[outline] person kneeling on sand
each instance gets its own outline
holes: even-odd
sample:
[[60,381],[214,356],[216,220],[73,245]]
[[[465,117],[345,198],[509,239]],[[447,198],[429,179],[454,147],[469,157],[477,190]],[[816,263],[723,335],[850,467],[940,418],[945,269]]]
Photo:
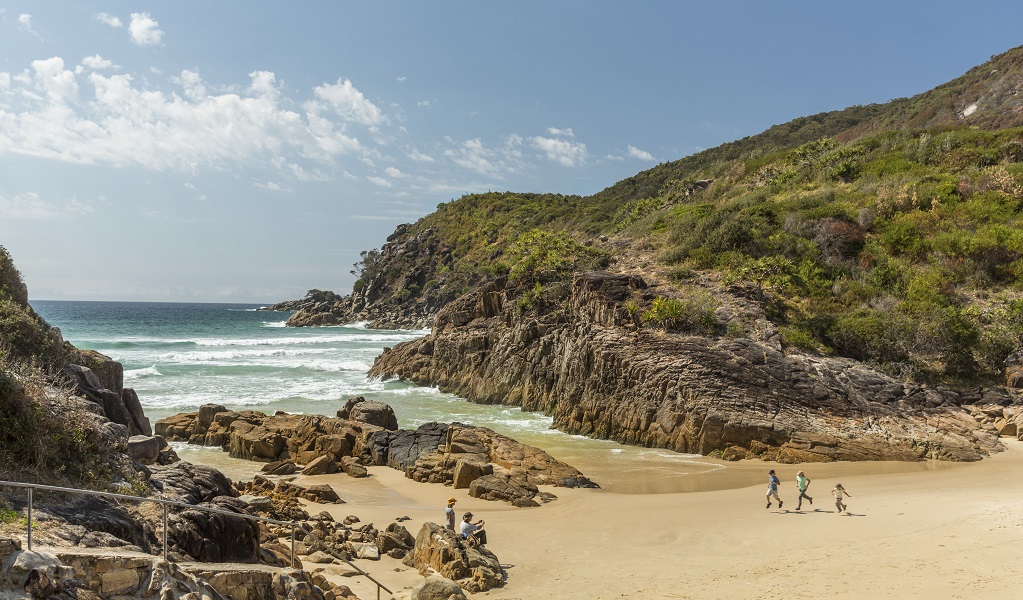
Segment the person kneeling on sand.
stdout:
[[837,483],[835,487],[832,491],[832,493],[836,500],[836,504],[839,514],[842,512],[847,510],[847,506],[843,502],[843,496],[851,496],[840,483]]
[[487,541],[486,537],[486,533],[483,529],[485,523],[482,519],[473,523],[472,521],[473,513],[467,511],[463,516],[463,520],[460,526],[461,537],[467,540],[472,539],[480,545],[486,545]]

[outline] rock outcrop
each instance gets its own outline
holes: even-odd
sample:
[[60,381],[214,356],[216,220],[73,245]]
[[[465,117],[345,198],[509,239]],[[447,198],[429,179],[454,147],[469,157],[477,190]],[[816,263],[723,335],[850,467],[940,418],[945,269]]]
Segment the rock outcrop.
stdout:
[[[597,487],[578,470],[557,460],[538,448],[526,445],[488,429],[456,424],[427,423],[414,430],[391,430],[368,422],[314,415],[263,414],[256,412],[234,412],[215,405],[204,405],[199,411],[167,417],[156,424],[157,434],[169,440],[186,440],[191,443],[223,447],[234,457],[267,462],[264,472],[277,475],[294,473],[302,463],[304,475],[344,472],[353,477],[365,477],[369,465],[385,465],[405,472],[406,476],[420,482],[450,483],[484,499],[508,501],[519,506],[538,506],[538,501],[551,501],[555,495],[539,492],[538,485],[569,487]],[[394,414],[388,405],[354,398],[339,413],[389,425]],[[280,488],[287,480],[275,483],[264,477],[256,477],[256,493],[267,493],[270,485],[278,495],[286,492]],[[473,491],[472,483],[484,477],[490,477]],[[288,493],[293,496],[309,497],[306,493]]]
[[[426,329],[439,309],[457,296],[450,290],[459,285],[446,285],[448,279],[455,276],[450,270],[452,261],[451,249],[432,227],[417,232],[412,225],[404,224],[398,226],[379,251],[364,252],[361,277],[352,293],[345,297],[329,292],[311,289],[304,299],[279,303],[265,309],[270,310],[298,310],[287,322],[287,326],[307,326],[338,325],[365,322],[372,328],[393,329]],[[476,274],[469,283],[476,284],[481,276]],[[386,263],[387,269],[378,268]],[[442,269],[449,272],[440,275]]]
[[129,436],[141,435],[149,436],[153,433],[149,420],[144,414],[138,396],[132,388],[123,388],[123,368],[121,364],[93,351],[81,352],[96,369],[79,365],[70,365],[64,370],[74,383],[78,395],[94,403],[99,409],[100,414],[111,421],[126,426]]
[[405,564],[415,567],[425,576],[438,575],[446,579],[454,581],[461,587],[471,593],[482,592],[503,585],[504,575],[498,557],[484,547],[471,547],[462,541],[456,533],[432,522],[426,522],[422,527],[416,537],[414,550],[405,558]]
[[520,507],[539,506],[538,500],[546,502],[557,498],[552,494],[539,492],[538,485],[547,485],[563,487],[598,487],[576,469],[554,458],[541,449],[523,444],[486,428],[466,426],[456,423],[448,427],[445,441],[437,450],[423,454],[409,467],[405,469],[407,477],[417,481],[450,484],[457,488],[469,488],[471,496],[483,499],[506,501]]
[[563,431],[639,445],[705,454],[720,452],[726,458],[758,457],[785,462],[848,460],[914,460],[927,458],[972,462],[1001,449],[997,430],[976,420],[963,405],[979,403],[1004,407],[1014,402],[1004,387],[967,392],[901,382],[854,361],[783,352],[770,328],[752,337],[707,337],[640,328],[625,303],[644,297],[646,284],[636,276],[596,272],[578,276],[555,310],[537,314],[516,314],[515,292],[499,282],[490,283],[450,304],[438,314],[431,335],[395,346],[378,358],[370,373],[379,377],[400,377],[421,385],[431,385],[481,403],[515,405],[554,416],[554,426]]

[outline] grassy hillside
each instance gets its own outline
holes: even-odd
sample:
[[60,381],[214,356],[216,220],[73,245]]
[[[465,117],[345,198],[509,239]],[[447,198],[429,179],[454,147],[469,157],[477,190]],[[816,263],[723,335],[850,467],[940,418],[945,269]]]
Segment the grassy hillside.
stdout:
[[[1006,91],[1023,86],[1023,49],[1013,49],[952,82],[915,97],[801,118],[763,133],[650,169],[590,197],[504,193],[469,195],[445,204],[404,231],[400,237],[426,236],[440,252],[417,267],[423,275],[415,289],[397,290],[390,302],[464,291],[487,278],[506,274],[534,297],[553,281],[577,271],[605,265],[624,249],[654,255],[679,285],[678,295],[685,295],[698,276],[730,284],[759,300],[789,347],[863,360],[907,379],[964,384],[996,382],[1008,354],[1023,347],[1023,114],[1016,96]],[[363,262],[360,286],[406,268]]]

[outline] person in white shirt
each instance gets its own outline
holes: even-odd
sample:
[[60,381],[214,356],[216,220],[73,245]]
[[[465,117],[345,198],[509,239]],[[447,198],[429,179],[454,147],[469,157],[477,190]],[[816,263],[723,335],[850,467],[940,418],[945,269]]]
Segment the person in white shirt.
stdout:
[[466,512],[460,525],[460,531],[462,539],[469,539],[470,536],[476,540],[481,546],[487,543],[486,533],[483,529],[485,523],[482,519],[473,523],[472,521],[473,513]]
[[836,505],[839,514],[847,510],[847,506],[843,502],[843,498],[846,496],[851,496],[839,482],[832,491],[832,493],[836,500]]

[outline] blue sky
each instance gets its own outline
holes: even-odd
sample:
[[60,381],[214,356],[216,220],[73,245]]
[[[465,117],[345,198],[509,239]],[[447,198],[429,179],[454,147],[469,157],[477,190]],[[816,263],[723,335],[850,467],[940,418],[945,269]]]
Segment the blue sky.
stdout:
[[1023,43],[1023,2],[687,2],[679,1],[333,2],[81,2],[0,0],[0,243],[11,252],[35,299],[270,302],[299,297],[312,287],[348,293],[359,251],[379,247],[397,224],[414,221],[453,197],[486,190],[591,194],[645,169],[804,115],[917,94],[956,77],[995,54]]

